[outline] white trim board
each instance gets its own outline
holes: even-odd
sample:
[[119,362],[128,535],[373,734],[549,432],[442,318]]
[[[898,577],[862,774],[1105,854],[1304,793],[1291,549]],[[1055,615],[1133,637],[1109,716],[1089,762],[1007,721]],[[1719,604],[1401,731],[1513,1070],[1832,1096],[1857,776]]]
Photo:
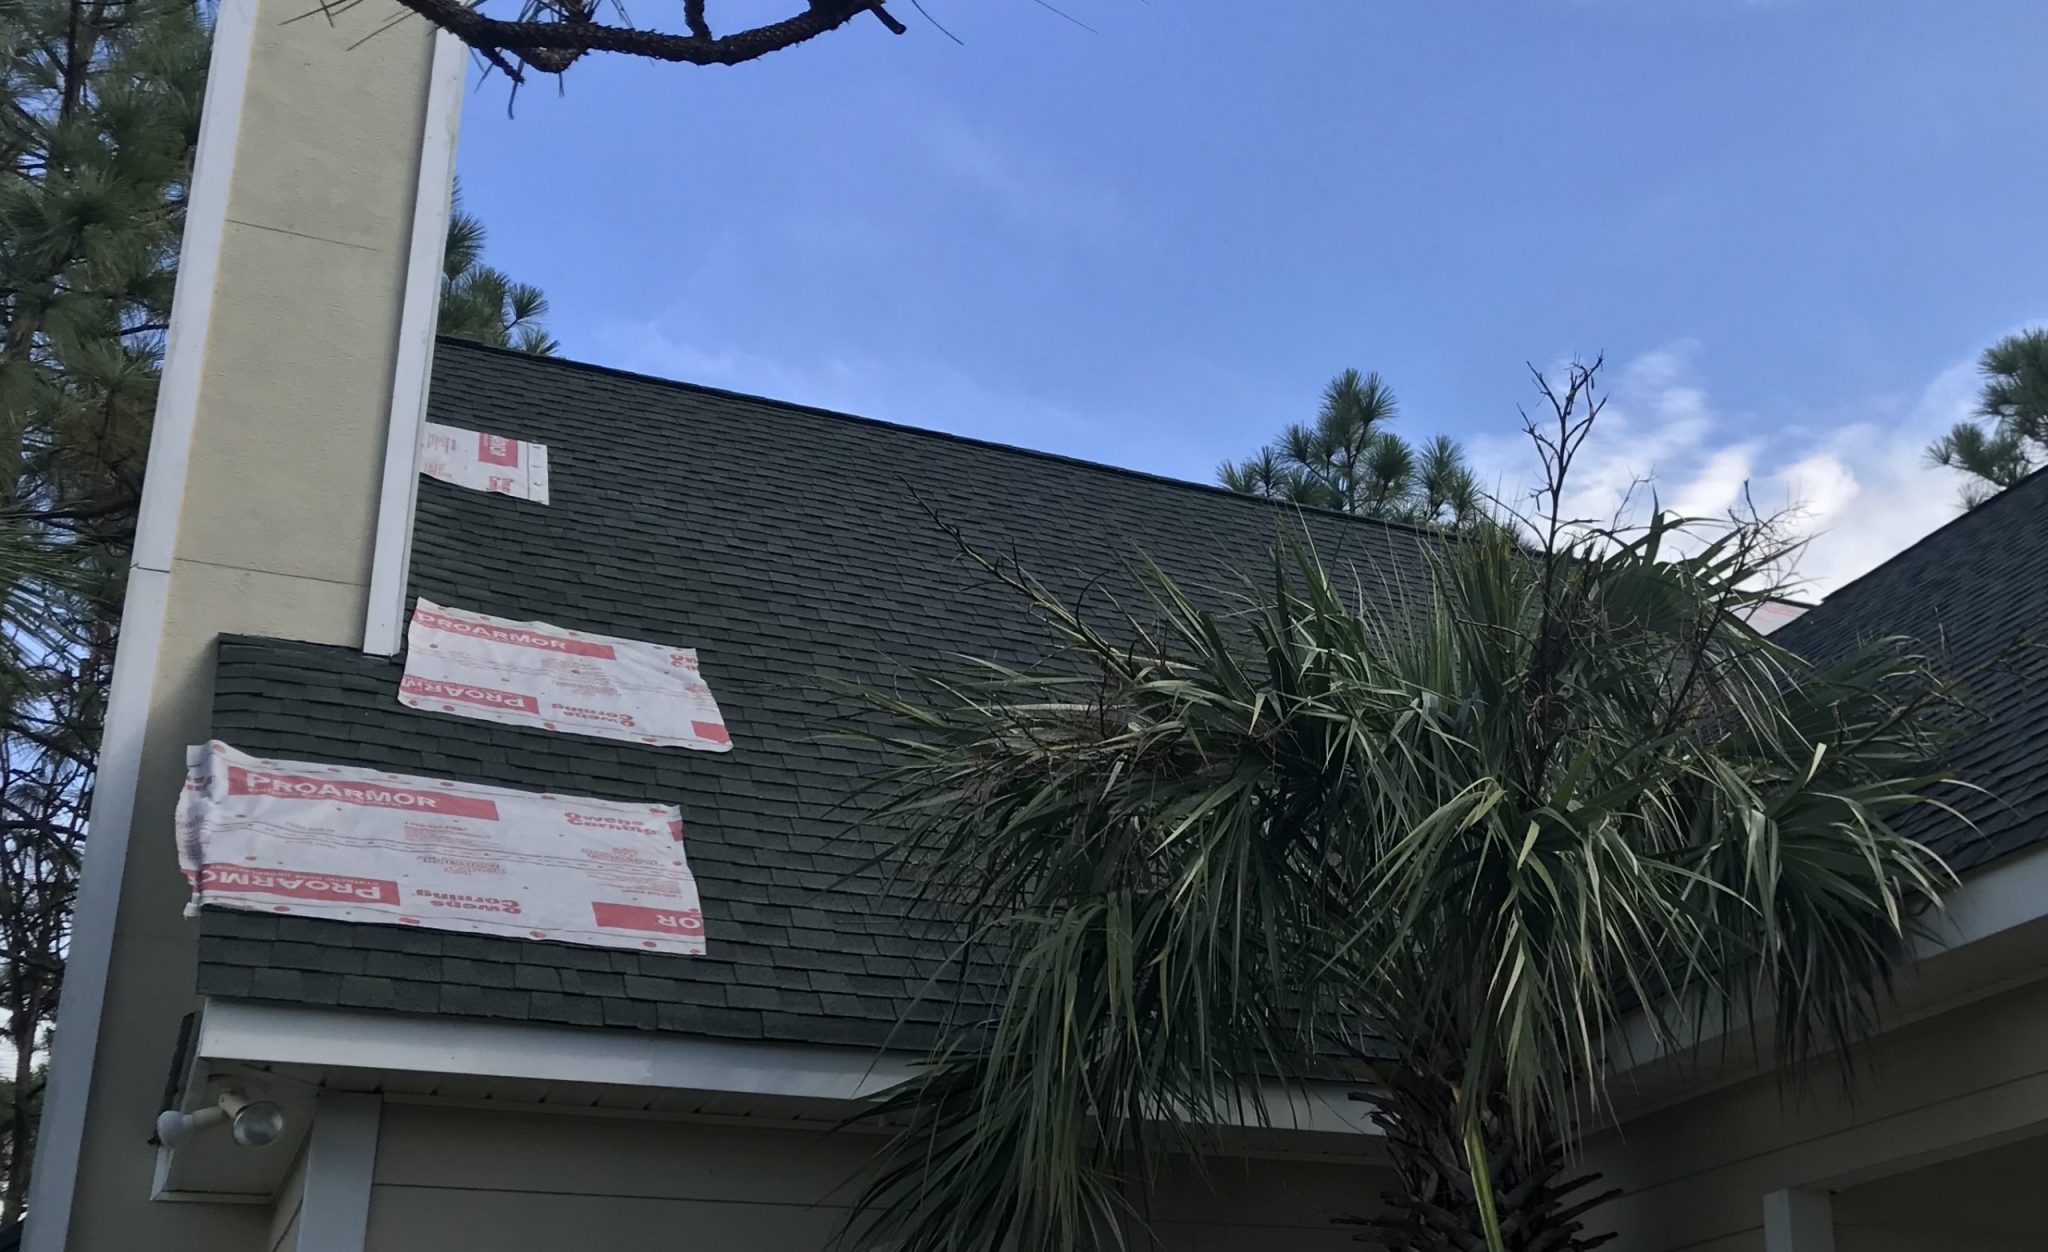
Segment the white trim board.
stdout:
[[[2014,854],[1967,878],[1948,897],[1940,915],[1932,919],[1928,934],[1915,938],[1908,949],[1908,966],[1996,936],[2048,915],[2048,842]],[[1696,1040],[1682,1040],[1675,1048],[1656,1038],[1646,1020],[1638,1013],[1619,1023],[1609,1038],[1615,1072],[1625,1073],[1698,1045],[1709,1045],[1751,1025],[1746,1016],[1732,1013],[1700,1030]]]
[[450,220],[466,61],[465,48],[444,29],[433,36],[433,55],[403,297],[365,621],[363,652],[376,655],[395,655],[401,647],[423,432],[442,283],[444,247]]
[[1917,939],[1911,950],[1914,960],[1923,959],[1978,941],[2032,921],[2048,913],[2048,841],[2012,855],[1965,879],[1950,895],[1930,935]]
[[24,1236],[24,1252],[61,1252],[66,1243],[82,1153],[88,1099],[104,1012],[116,919],[124,877],[147,718],[154,689],[168,597],[168,582],[196,425],[198,397],[225,232],[228,202],[255,30],[256,0],[222,0],[217,11],[173,304],[122,619],[122,633],[110,686],[88,840],[55,1035]]
[[1762,1201],[1766,1252],[1835,1252],[1831,1195],[1824,1191],[1801,1189],[1786,1189],[1765,1194]]
[[[662,1033],[412,1016],[211,998],[201,1016],[195,1054],[205,1059],[263,1065],[301,1065],[401,1073],[464,1076],[858,1102],[874,1098],[915,1074],[918,1057],[823,1045],[734,1041]],[[1367,1106],[1349,1098],[1357,1084],[1327,1083],[1302,1088],[1271,1084],[1261,1090],[1273,1129],[1378,1136]],[[1255,1125],[1247,1116],[1225,1111],[1216,1121],[1226,1125]]]
[[296,1252],[364,1252],[381,1121],[381,1099],[373,1095],[323,1093],[317,1102],[306,1151]]

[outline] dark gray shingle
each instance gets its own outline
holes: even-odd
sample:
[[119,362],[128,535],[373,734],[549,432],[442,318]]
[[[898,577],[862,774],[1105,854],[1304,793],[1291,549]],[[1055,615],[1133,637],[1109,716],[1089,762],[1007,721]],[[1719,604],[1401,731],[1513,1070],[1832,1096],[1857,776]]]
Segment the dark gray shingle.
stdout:
[[[828,689],[832,679],[886,687],[903,666],[948,666],[961,654],[1025,663],[1046,645],[1012,594],[969,565],[934,514],[988,553],[1018,560],[1057,591],[1102,609],[1139,552],[1197,588],[1259,573],[1290,512],[1211,488],[818,411],[445,340],[436,359],[430,416],[437,421],[540,441],[549,447],[552,501],[547,507],[421,480],[411,590],[438,603],[697,648],[736,745],[723,756],[554,734],[407,710],[395,700],[400,666],[343,649],[236,637],[220,643],[214,733],[249,752],[680,806],[705,909],[711,956],[693,959],[376,926],[207,912],[203,984],[229,993],[342,1005],[798,1041],[921,1046],[937,1013],[898,1022],[945,948],[906,920],[858,832],[850,797],[874,759],[860,747],[822,739],[846,705]],[[1306,523],[1318,549],[1389,585],[1418,586],[1425,535],[1401,528],[1323,515]],[[963,996],[986,996],[988,984],[969,978]]]
[[1971,869],[2048,838],[2048,472],[2043,470],[1961,516],[1827,598],[1821,605],[1782,628],[1775,638],[1805,655],[1822,658],[1842,653],[1861,640],[1896,635],[1916,641],[1943,671],[1960,679],[1969,727],[1949,762],[1957,775],[1985,791],[1949,789],[1941,796],[1976,823],[1976,832],[1960,831],[1930,811],[1914,820],[1958,872]]
[[[712,952],[702,959],[214,911],[202,918],[201,990],[344,1006],[804,1042],[922,1047],[940,1013],[928,1004],[903,1015],[944,949],[909,923],[871,866],[849,797],[872,758],[854,746],[820,740],[841,710],[826,680],[885,686],[898,666],[948,665],[959,654],[1028,662],[1045,638],[1009,595],[963,561],[934,513],[988,552],[1014,557],[1059,592],[1105,608],[1127,560],[1140,550],[1184,583],[1214,586],[1262,564],[1289,513],[1214,489],[776,403],[445,341],[435,362],[433,419],[540,441],[550,448],[553,502],[545,507],[421,481],[413,592],[478,611],[696,647],[735,740],[724,756],[553,734],[406,710],[395,700],[400,666],[341,648],[231,637],[220,643],[214,732],[246,751],[681,806]],[[1843,590],[1781,634],[1794,647],[1820,655],[1877,632],[1932,639],[1952,665],[1966,669],[2048,622],[2048,476],[2037,476]],[[1975,680],[1985,719],[1957,756],[1960,770],[2001,796],[1999,807],[1973,801],[1982,835],[1945,841],[1942,851],[1965,869],[2048,835],[2048,652],[2034,651]],[[1419,591],[1425,536],[1397,527],[1320,515],[1305,522],[1319,550],[1394,588]],[[944,984],[970,1002],[991,990],[984,979]]]

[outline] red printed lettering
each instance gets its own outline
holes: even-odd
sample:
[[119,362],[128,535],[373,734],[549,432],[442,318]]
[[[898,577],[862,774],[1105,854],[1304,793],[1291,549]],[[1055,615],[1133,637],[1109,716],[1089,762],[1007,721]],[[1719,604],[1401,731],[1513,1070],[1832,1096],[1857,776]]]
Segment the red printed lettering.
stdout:
[[504,627],[462,620],[428,610],[416,610],[413,619],[414,625],[487,641],[569,655],[585,656],[600,659],[615,659],[614,649],[609,645],[513,627]]
[[522,912],[521,903],[514,899],[485,897],[436,891],[416,888],[413,894],[417,900],[434,907],[457,910],[489,912],[516,915]]
[[396,787],[380,783],[280,774],[229,766],[229,794],[329,802],[368,807],[406,810],[498,821],[497,805],[488,799],[449,793]]
[[519,460],[517,442],[502,436],[483,433],[479,435],[478,459],[485,464],[507,466],[516,466]]
[[402,680],[401,689],[403,693],[429,699],[438,699],[532,713],[539,713],[538,700],[526,694],[406,675]]
[[626,727],[631,727],[636,724],[630,715],[611,711],[564,705],[556,705],[556,710],[560,715],[587,721],[594,721]]
[[396,881],[288,870],[260,870],[229,863],[210,863],[203,866],[199,879],[201,891],[233,892],[306,899],[316,899],[396,905],[400,899]]
[[570,811],[565,814],[568,825],[624,831],[639,834],[659,834],[658,830],[649,824],[640,820],[604,815],[595,815]]
[[592,905],[596,925],[605,928],[700,937],[705,933],[700,909],[667,909],[594,901]]

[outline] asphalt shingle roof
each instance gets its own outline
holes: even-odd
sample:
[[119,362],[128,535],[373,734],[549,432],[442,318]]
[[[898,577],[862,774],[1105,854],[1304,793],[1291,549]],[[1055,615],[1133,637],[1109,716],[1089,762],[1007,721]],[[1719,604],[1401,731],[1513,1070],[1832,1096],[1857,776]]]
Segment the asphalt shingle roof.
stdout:
[[1968,729],[1951,754],[1951,769],[1984,793],[1950,788],[1941,796],[1975,822],[1976,831],[1960,830],[1930,809],[1917,819],[1927,838],[1959,872],[1971,869],[2048,838],[2048,470],[2032,476],[1946,525],[1861,578],[1839,589],[1816,608],[1782,628],[1775,638],[1812,658],[1835,656],[1867,638],[1904,635],[1926,650],[1940,669],[1960,681]]
[[[872,758],[856,745],[830,741],[833,679],[886,685],[896,666],[945,666],[961,655],[1027,662],[1046,639],[1014,597],[964,560],[940,518],[985,552],[1016,559],[1055,590],[1103,607],[1137,552],[1193,587],[1259,571],[1292,512],[1221,490],[793,406],[444,340],[435,360],[430,419],[546,443],[553,499],[544,506],[421,480],[412,574],[414,594],[485,613],[697,648],[735,743],[730,754],[711,754],[530,730],[411,710],[398,705],[399,664],[346,649],[231,636],[220,643],[213,730],[236,747],[267,756],[373,766],[531,789],[680,804],[712,955],[699,959],[211,909],[202,918],[199,988],[206,993],[331,1005],[808,1042],[880,1045],[936,966],[937,947],[886,896],[845,803]],[[1388,583],[1419,589],[1423,533],[1324,514],[1305,521],[1318,549]],[[930,1025],[913,1017],[893,1039],[921,1047]]]
[[[313,1004],[805,1042],[922,1047],[937,1010],[898,1019],[936,968],[941,945],[918,933],[884,890],[846,801],[872,760],[858,746],[824,740],[836,706],[827,683],[888,684],[892,665],[945,666],[961,655],[1027,662],[1045,639],[1012,596],[965,562],[936,515],[985,552],[1015,558],[1059,593],[1104,605],[1138,551],[1194,587],[1260,567],[1292,513],[1216,489],[728,393],[445,341],[436,355],[431,420],[543,442],[549,447],[552,501],[547,507],[421,480],[411,590],[452,607],[697,648],[735,741],[723,756],[544,732],[409,710],[396,701],[400,665],[345,649],[230,636],[220,643],[214,733],[259,755],[373,766],[524,788],[681,805],[712,955],[694,958],[215,910],[201,918],[200,991]],[[1939,835],[1940,851],[1965,870],[2048,836],[2048,649],[2005,651],[2048,624],[2048,475],[2037,475],[1841,590],[1779,635],[1816,657],[1895,632],[1926,640],[1969,682],[1980,716],[1954,763],[1999,800],[1959,798],[1979,832]],[[1420,591],[1424,534],[1356,519],[1317,514],[1304,520],[1318,549],[1391,586]]]

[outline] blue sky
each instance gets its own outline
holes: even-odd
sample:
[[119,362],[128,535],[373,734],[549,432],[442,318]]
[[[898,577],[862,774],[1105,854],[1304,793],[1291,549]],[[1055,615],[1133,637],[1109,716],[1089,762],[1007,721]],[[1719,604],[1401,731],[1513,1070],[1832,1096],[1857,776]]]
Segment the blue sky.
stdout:
[[[2039,0],[1060,0],[1088,31],[1027,0],[924,0],[958,45],[895,0],[911,34],[893,38],[872,20],[749,66],[710,70],[598,58],[520,96],[510,119],[502,79],[479,85],[465,114],[460,166],[467,203],[490,228],[489,260],[546,289],[567,355],[1198,479],[1313,409],[1320,386],[1344,366],[1380,370],[1401,396],[1405,434],[1457,434],[1503,486],[1525,473],[1515,407],[1531,399],[1525,365],[1605,352],[1615,407],[1584,482],[1587,508],[1647,472],[1668,500],[1720,508],[1746,480],[1766,504],[1798,504],[1816,538],[1803,570],[1823,592],[1934,526],[1953,510],[1954,484],[1917,464],[1918,446],[1969,406],[1973,355],[1998,335],[2048,316],[2048,7]],[[711,0],[712,23],[774,16],[795,0]]]

